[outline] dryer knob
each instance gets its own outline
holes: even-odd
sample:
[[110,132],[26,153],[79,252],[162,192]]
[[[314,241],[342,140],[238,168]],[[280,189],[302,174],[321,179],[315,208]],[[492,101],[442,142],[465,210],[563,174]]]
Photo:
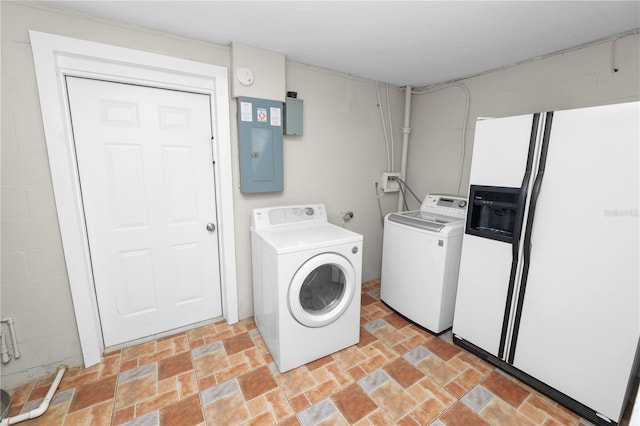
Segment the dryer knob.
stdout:
[[354,246],[351,251],[352,251],[353,254],[356,254],[358,251],[358,247],[356,246]]
[[310,216],[314,214],[314,209],[310,207],[308,207],[304,209],[305,214],[308,216]]

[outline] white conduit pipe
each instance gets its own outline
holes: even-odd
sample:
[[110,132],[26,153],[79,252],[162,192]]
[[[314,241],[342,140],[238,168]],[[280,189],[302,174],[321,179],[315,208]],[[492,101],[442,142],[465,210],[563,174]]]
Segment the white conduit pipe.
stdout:
[[8,349],[6,341],[6,338],[4,334],[0,332],[0,358],[2,363],[5,364],[9,363],[11,359]]
[[45,397],[38,407],[26,413],[4,419],[0,422],[0,426],[6,426],[14,424],[39,417],[46,412],[64,374],[67,368],[65,365],[61,365],[57,368],[58,372]]
[[0,322],[5,323],[8,325],[12,341],[14,357],[14,359],[17,359],[21,357],[21,353],[19,350],[16,333],[15,330],[14,322],[13,318],[7,318],[0,320]]
[[[405,97],[404,120],[404,124],[402,130],[403,140],[400,173],[400,179],[406,182],[406,174],[408,151],[409,136],[411,131],[410,125],[411,103],[412,87],[409,85],[405,87]],[[400,191],[398,197],[397,211],[403,211],[403,196],[402,191]]]

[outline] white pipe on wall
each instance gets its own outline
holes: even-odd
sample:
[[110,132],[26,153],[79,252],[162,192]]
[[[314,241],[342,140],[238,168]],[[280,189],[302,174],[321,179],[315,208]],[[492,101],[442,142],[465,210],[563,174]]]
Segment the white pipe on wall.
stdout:
[[2,363],[4,364],[9,363],[11,359],[6,342],[6,338],[4,334],[0,332],[0,358]]
[[[408,150],[409,137],[411,130],[410,125],[411,101],[412,87],[409,85],[405,87],[405,97],[404,120],[404,124],[402,130],[403,137],[402,152],[400,172],[400,179],[406,182],[406,173]],[[397,211],[403,211],[403,195],[401,190],[398,196],[398,202]]]
[[5,323],[8,325],[12,341],[14,357],[14,359],[16,359],[20,358],[21,354],[19,350],[16,334],[15,329],[14,322],[13,318],[7,318],[0,320],[0,322]]
[[0,422],[0,426],[6,426],[18,423],[27,420],[37,418],[46,412],[67,368],[65,365],[60,365],[57,370],[57,374],[44,399],[38,407],[26,413],[4,419]]

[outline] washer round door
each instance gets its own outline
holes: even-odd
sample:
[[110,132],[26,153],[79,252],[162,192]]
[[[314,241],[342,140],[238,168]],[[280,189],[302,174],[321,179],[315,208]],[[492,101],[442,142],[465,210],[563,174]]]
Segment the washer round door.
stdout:
[[293,277],[288,292],[288,299],[289,309],[294,318],[303,325],[310,327],[322,327],[335,321],[346,311],[352,301],[356,287],[355,278],[356,274],[350,262],[344,257],[334,253],[323,253],[308,260],[300,267]]

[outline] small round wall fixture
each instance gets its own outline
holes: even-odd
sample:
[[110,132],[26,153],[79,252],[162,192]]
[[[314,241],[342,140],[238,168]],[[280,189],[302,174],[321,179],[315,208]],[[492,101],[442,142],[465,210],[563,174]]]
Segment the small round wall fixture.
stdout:
[[250,86],[254,81],[254,75],[251,69],[250,69],[246,67],[239,67],[238,69],[237,67],[235,74],[236,74],[236,78],[239,83],[245,86]]

